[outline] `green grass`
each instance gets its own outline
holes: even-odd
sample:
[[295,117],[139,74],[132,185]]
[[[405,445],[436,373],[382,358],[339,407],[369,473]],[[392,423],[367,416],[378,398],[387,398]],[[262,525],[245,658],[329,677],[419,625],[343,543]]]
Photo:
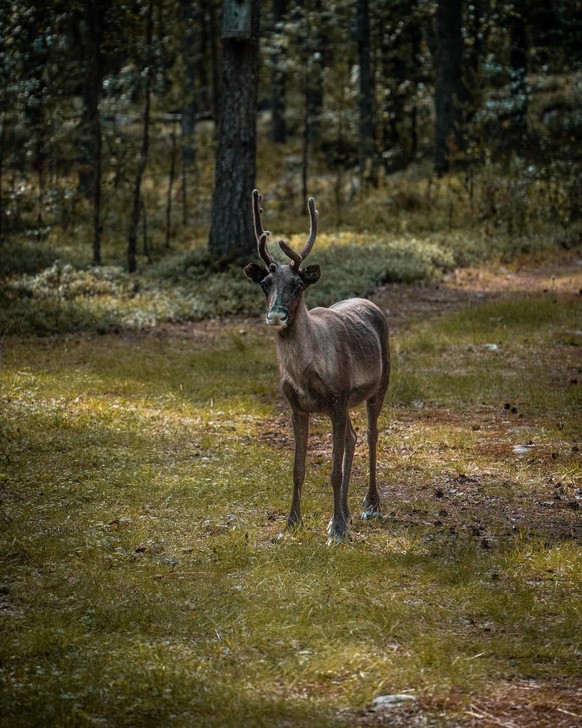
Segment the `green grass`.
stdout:
[[[365,525],[356,515],[365,487],[365,417],[355,415],[360,437],[352,482],[353,529],[350,543],[327,548],[324,530],[331,511],[327,422],[315,420],[304,501],[305,528],[279,540],[290,501],[291,429],[279,391],[272,341],[263,330],[242,324],[211,328],[198,337],[183,331],[4,339],[0,380],[0,702],[5,726],[162,725],[347,726],[378,694],[409,691],[425,713],[443,724],[462,715],[472,695],[487,694],[502,680],[569,680],[580,676],[582,560],[580,540],[580,385],[573,384],[581,351],[563,333],[580,325],[580,303],[527,299],[476,306],[411,328],[392,342],[396,370],[381,424],[379,468],[385,518]],[[515,455],[513,446],[529,443],[532,451]]]

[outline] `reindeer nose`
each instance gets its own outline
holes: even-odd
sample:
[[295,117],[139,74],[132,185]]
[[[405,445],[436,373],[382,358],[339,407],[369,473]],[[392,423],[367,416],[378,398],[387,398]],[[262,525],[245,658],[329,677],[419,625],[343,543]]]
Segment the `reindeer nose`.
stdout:
[[287,324],[288,318],[288,313],[286,309],[282,307],[276,307],[267,312],[266,319],[266,323],[271,326],[278,327],[283,327]]

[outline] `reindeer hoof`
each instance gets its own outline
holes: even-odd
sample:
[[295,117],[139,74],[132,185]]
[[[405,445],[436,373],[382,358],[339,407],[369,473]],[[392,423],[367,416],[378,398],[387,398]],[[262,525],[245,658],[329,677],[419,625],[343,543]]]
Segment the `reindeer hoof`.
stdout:
[[329,524],[328,529],[328,539],[327,544],[329,545],[346,542],[349,536],[349,530],[346,523],[337,523],[332,519]]
[[370,506],[363,511],[361,516],[364,521],[368,520],[377,519],[381,519],[382,516],[379,510],[375,506]]
[[341,544],[347,542],[349,539],[349,534],[334,534],[329,536],[327,540],[327,545],[330,546]]
[[303,522],[302,518],[296,519],[289,518],[286,525],[285,532],[288,533],[294,533],[303,527]]

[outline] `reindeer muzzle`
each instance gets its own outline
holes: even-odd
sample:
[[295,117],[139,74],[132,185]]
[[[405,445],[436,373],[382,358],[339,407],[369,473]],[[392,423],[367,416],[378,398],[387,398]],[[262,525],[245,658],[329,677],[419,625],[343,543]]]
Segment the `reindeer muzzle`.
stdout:
[[280,329],[284,328],[288,322],[288,311],[283,307],[274,307],[268,311],[266,315],[266,321],[267,325],[274,327],[272,328]]

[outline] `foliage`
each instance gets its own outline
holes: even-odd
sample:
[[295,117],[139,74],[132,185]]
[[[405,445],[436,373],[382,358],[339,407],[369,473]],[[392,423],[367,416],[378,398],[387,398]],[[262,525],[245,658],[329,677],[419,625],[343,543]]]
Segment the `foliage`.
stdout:
[[[51,3],[3,2],[0,17],[0,223],[3,255],[38,242],[39,254],[65,237],[83,258],[89,258],[95,221],[86,183],[92,169],[86,80],[89,70],[86,7],[102,9],[102,80],[98,107],[102,147],[101,235],[104,262],[116,264],[129,227],[128,211],[141,135],[144,78],[152,72],[151,146],[142,193],[142,231],[150,250],[161,252],[166,237],[178,246],[196,228],[196,238],[207,236],[213,175],[214,115],[219,89],[215,87],[219,49],[220,2],[196,3],[156,0],[154,36],[150,45],[145,42],[145,3]],[[450,150],[455,170],[475,178],[490,176],[488,217],[518,234],[530,234],[532,215],[566,225],[576,223],[579,213],[580,59],[576,33],[576,2],[568,0],[540,9],[510,2],[466,4],[463,20],[466,75],[473,94],[467,114],[467,150]],[[263,7],[259,129],[259,177],[263,190],[271,189],[294,214],[304,203],[303,197],[326,185],[339,221],[350,217],[344,209],[361,195],[361,179],[357,170],[359,138],[357,40],[353,3],[341,2],[327,8],[314,1],[291,5],[275,25],[271,3]],[[431,160],[434,131],[434,2],[370,3],[376,117],[374,138],[379,190],[388,198],[401,170],[415,174],[420,167],[427,185],[432,182]],[[274,66],[283,74],[287,146],[268,144]],[[529,49],[527,83],[512,87],[512,76],[523,71],[512,66],[512,20],[524,21],[535,44]],[[185,111],[195,109],[195,132],[187,134],[182,127]],[[514,118],[527,107],[526,128],[515,129]],[[534,187],[547,187],[549,204],[542,204]],[[305,152],[306,125],[311,136]]]
[[[413,697],[411,711],[398,719],[462,725],[471,701],[491,693],[505,680],[531,687],[578,685],[580,652],[580,445],[579,341],[564,334],[579,327],[581,298],[546,296],[490,303],[417,324],[393,339],[394,380],[381,425],[378,462],[385,518],[372,523],[354,518],[351,542],[332,548],[325,546],[325,525],[330,512],[328,422],[314,421],[305,494],[305,529],[279,540],[290,496],[291,428],[276,387],[276,361],[268,334],[241,322],[178,330],[37,339],[5,337],[0,384],[0,700],[6,725],[244,725],[354,726],[377,695],[404,692]],[[365,414],[355,413],[360,437],[352,485],[353,510],[365,491]],[[108,269],[99,273],[103,294],[136,279]],[[574,687],[552,706],[579,713]],[[57,275],[83,290],[83,281],[63,269]]]

